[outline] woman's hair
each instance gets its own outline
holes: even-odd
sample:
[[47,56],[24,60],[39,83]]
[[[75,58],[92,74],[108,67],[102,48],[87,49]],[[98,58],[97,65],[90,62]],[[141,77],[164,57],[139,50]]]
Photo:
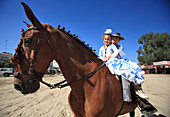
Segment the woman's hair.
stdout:
[[105,35],[109,35],[111,38],[112,41],[112,35],[110,34],[106,34],[102,36],[102,39],[104,39]]

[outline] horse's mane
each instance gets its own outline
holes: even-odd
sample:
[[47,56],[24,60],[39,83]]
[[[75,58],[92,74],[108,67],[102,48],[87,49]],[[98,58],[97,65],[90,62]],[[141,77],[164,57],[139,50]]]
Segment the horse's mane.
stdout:
[[81,45],[88,49],[95,57],[98,57],[95,52],[97,50],[94,49],[93,51],[92,47],[89,47],[89,44],[85,44],[85,42],[80,40],[76,34],[71,34],[70,31],[71,30],[65,31],[65,27],[61,28],[60,29],[60,25],[58,25],[57,29],[63,32],[68,35],[69,35],[77,42]]
[[[89,50],[93,55],[93,56],[98,57],[95,52],[97,50],[94,49],[93,51],[92,47],[89,47],[89,44],[85,44],[85,42],[80,40],[77,35],[73,34],[70,33],[70,30],[66,31],[65,32],[65,27],[61,28],[60,29],[60,25],[58,25],[57,29],[72,37],[74,40]],[[21,46],[23,42],[23,38],[21,38],[20,41],[19,45],[18,43],[16,50],[15,48],[15,53],[13,57],[11,58],[12,62],[16,62],[19,58],[19,54],[21,54],[22,50],[22,46]]]

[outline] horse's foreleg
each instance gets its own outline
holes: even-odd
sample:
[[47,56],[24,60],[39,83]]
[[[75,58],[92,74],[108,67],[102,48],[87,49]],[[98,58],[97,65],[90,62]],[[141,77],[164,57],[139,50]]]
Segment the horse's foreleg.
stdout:
[[135,111],[134,110],[128,114],[130,114],[130,117],[135,117]]
[[71,91],[68,98],[70,107],[73,113],[74,113],[74,117],[84,117],[84,112],[83,105],[79,103],[78,102],[75,97],[72,91]]

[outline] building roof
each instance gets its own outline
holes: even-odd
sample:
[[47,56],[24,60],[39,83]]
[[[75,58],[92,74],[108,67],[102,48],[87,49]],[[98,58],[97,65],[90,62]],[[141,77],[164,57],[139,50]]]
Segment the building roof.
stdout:
[[0,53],[0,59],[7,58],[9,58],[13,56],[12,54],[4,53]]
[[154,66],[159,65],[170,65],[170,61],[161,61],[159,62],[153,62],[153,64]]

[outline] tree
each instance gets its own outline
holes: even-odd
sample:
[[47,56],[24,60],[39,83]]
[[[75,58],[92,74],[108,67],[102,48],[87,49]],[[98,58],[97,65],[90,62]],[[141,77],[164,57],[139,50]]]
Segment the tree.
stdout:
[[1,52],[4,53],[12,55],[11,53],[5,52]]
[[16,68],[16,65],[11,63],[10,64],[10,59],[8,58],[4,58],[6,59],[2,59],[0,62],[0,68]]
[[138,53],[138,57],[137,58],[140,63],[138,64],[145,65],[150,65],[154,63],[152,62],[163,61],[170,61],[170,36],[167,32],[163,33],[157,33],[149,32],[151,33],[147,33],[141,36],[142,37],[138,39],[138,43],[142,45],[143,46],[140,46],[138,50],[136,52]]

